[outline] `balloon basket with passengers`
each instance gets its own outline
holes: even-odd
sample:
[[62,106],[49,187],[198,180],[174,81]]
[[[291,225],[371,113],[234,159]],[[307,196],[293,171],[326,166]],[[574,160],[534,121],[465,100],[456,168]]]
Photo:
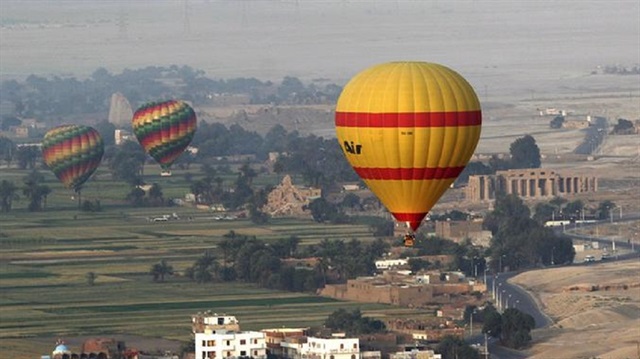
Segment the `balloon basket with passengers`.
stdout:
[[408,61],[386,63],[373,66],[355,75],[345,86],[337,102],[335,120],[337,138],[349,163],[366,184],[398,222],[407,223],[408,228],[403,240],[405,247],[415,246],[415,232],[429,211],[460,174],[473,154],[479,139],[481,130],[481,108],[477,95],[471,86],[461,75],[445,66],[433,63]]

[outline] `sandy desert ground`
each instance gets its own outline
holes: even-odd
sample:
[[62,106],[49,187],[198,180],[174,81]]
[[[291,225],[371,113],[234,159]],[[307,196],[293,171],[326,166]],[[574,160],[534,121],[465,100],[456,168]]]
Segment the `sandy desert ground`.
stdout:
[[530,271],[514,277],[511,281],[524,287],[533,292],[555,323],[549,328],[534,331],[534,346],[528,351],[532,358],[601,358],[611,359],[638,358],[640,338],[640,262],[636,259],[631,261],[602,263],[581,267],[570,267]]

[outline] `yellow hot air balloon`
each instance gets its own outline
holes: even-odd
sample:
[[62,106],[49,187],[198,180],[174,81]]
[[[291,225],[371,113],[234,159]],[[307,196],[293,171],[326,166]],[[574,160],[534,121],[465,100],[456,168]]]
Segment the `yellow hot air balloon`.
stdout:
[[372,191],[398,221],[405,222],[414,232],[419,227],[424,217],[462,171],[473,154],[481,133],[481,109],[479,101],[472,87],[461,75],[442,65],[424,62],[393,62],[373,66],[359,73],[347,83],[337,102],[335,121],[337,138],[349,163]]

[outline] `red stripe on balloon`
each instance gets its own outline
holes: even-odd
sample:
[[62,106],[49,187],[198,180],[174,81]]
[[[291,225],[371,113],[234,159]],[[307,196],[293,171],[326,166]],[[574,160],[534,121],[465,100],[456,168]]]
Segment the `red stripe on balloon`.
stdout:
[[336,112],[335,121],[336,126],[343,127],[447,127],[476,126],[482,123],[481,111],[441,112],[398,113],[372,113],[350,112]]
[[370,180],[424,180],[447,179],[455,179],[464,170],[465,166],[459,166],[457,167],[440,167],[432,168],[428,167],[424,168],[383,168],[361,167],[354,167],[354,169],[359,176],[363,179]]
[[397,221],[402,222],[407,222],[412,230],[415,231],[417,230],[427,213],[404,213],[392,212],[392,214]]

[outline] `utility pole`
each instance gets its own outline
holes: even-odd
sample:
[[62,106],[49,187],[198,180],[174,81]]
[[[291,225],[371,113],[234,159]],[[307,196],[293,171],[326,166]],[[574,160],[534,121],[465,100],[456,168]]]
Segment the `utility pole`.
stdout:
[[[488,340],[487,333],[484,333],[485,355],[485,359],[489,359],[489,355]],[[640,355],[639,358],[640,359]]]

